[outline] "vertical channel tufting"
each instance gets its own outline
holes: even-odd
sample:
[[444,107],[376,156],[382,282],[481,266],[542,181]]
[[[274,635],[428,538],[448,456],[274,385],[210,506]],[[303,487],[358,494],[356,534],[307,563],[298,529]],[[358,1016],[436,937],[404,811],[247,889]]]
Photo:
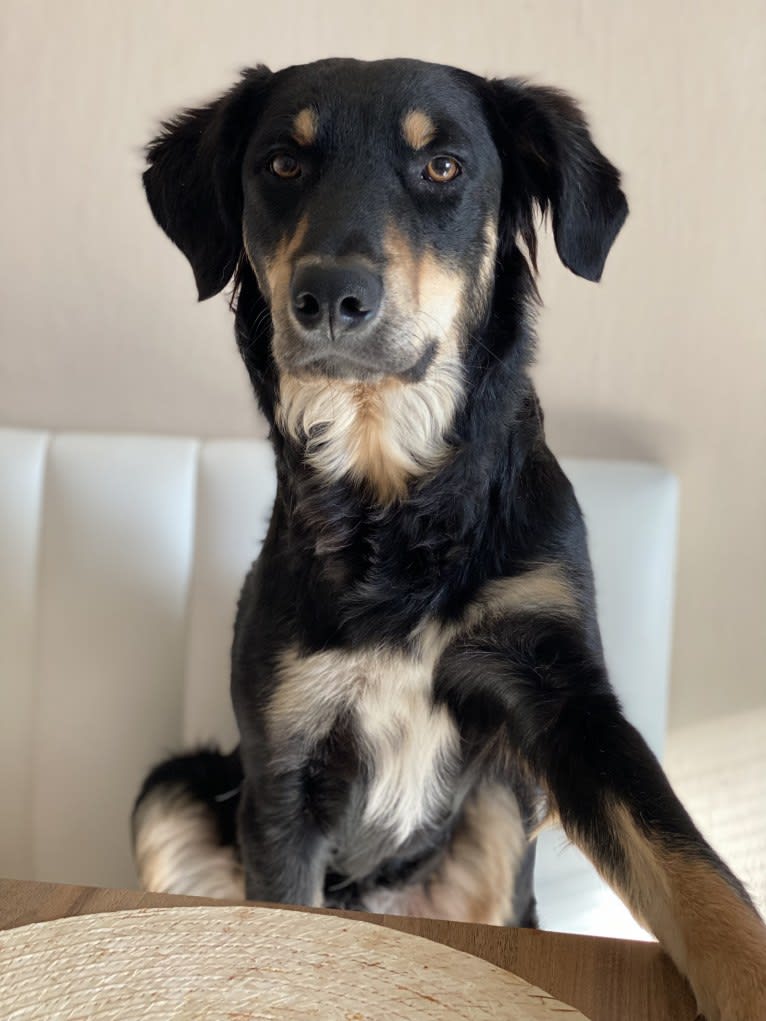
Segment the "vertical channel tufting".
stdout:
[[194,566],[188,610],[188,620],[183,735],[186,744],[214,741],[227,748],[237,741],[229,694],[229,660],[233,625],[238,595],[247,570],[259,551],[268,526],[276,485],[272,448],[266,440],[216,440],[203,443],[201,447],[197,493]]
[[599,618],[605,654],[611,677],[629,719],[639,729],[657,756],[662,757],[665,740],[672,632],[679,493],[678,480],[659,465],[601,460],[571,459],[562,463],[573,483],[585,518],[596,584]]
[[45,502],[40,599],[40,693],[37,726],[33,820],[35,835],[34,874],[40,879],[124,886],[132,881],[128,824],[130,809],[143,772],[157,757],[180,744],[182,711],[184,620],[191,556],[196,440],[152,437],[63,434],[52,440]]
[[0,429],[0,776],[4,779],[0,789],[0,872],[8,877],[29,877],[33,838],[30,809],[33,785],[33,739],[37,699],[36,648],[40,538],[49,433],[29,430]]
[[[605,655],[613,683],[629,718],[638,728],[659,757],[664,746],[671,646],[678,497],[678,483],[673,475],[657,465],[603,460],[571,459],[561,462],[576,491],[588,530]],[[589,861],[575,848],[567,843],[560,829],[545,830],[537,844],[536,886],[541,923],[545,929],[581,932],[627,938],[647,938],[614,893],[604,884]]]

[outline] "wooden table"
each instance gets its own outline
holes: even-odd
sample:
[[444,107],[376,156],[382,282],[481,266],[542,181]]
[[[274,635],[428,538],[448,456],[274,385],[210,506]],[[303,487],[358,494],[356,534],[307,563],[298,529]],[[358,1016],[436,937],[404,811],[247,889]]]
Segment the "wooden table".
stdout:
[[[328,911],[418,935],[475,955],[511,971],[578,1009],[592,1021],[693,1021],[696,1013],[689,989],[668,958],[654,944],[453,922]],[[138,892],[0,879],[0,929],[68,916],[147,907],[234,903]]]

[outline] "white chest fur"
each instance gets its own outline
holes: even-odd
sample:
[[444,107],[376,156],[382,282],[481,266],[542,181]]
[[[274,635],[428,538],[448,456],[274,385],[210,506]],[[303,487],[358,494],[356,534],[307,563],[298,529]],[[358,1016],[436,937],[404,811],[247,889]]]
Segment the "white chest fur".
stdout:
[[277,666],[279,681],[269,708],[269,725],[275,750],[275,768],[300,768],[310,750],[318,745],[343,715],[351,719],[371,775],[364,821],[388,830],[402,841],[437,812],[452,786],[444,780],[457,761],[460,737],[447,707],[432,705],[434,668],[443,652],[454,638],[479,632],[494,619],[521,612],[542,612],[566,616],[579,614],[579,601],[566,576],[554,565],[544,565],[520,575],[488,581],[458,620],[449,625],[428,624],[420,629],[414,654],[374,647],[358,651],[330,651],[303,655],[294,647],[282,653]]
[[299,764],[308,748],[322,741],[341,717],[346,716],[352,721],[370,777],[363,821],[387,830],[401,842],[438,811],[445,786],[444,775],[455,762],[459,741],[457,730],[446,707],[432,705],[432,688],[435,654],[422,653],[416,656],[379,649],[369,649],[358,652],[320,652],[305,657],[290,649],[280,658],[280,682],[270,706],[269,721],[281,765]]

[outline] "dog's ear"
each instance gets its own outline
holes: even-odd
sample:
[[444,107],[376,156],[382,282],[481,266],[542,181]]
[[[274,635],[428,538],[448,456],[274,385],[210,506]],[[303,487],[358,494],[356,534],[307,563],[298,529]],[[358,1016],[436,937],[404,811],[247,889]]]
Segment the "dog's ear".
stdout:
[[535,246],[532,214],[535,203],[544,214],[551,210],[554,239],[561,261],[575,274],[593,281],[600,279],[607,255],[627,215],[627,201],[620,187],[620,174],[593,143],[585,118],[575,102],[567,95],[555,89],[531,85],[521,80],[494,80],[486,83],[486,103],[495,142],[503,164],[503,186],[502,209],[507,231],[522,235],[534,262]]
[[162,125],[162,132],[146,147],[147,167],[143,175],[144,186],[151,209],[159,225],[186,256],[193,268],[200,301],[213,296],[224,288],[234,272],[242,247],[241,221],[243,201],[241,179],[241,167],[245,148],[264,98],[271,73],[265,66],[244,70],[239,82],[229,91],[206,106],[187,110]]

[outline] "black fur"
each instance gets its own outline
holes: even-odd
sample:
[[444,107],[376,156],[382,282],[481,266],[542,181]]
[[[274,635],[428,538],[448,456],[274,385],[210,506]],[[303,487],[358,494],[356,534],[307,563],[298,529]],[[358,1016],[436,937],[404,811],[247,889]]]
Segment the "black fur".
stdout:
[[[172,120],[148,150],[147,195],[158,222],[192,262],[201,299],[219,291],[235,276],[236,338],[260,405],[271,424],[279,486],[268,535],[241,593],[232,653],[232,693],[240,732],[244,779],[238,826],[249,897],[307,903],[318,886],[329,904],[359,907],[367,890],[425,880],[438,865],[475,785],[489,775],[511,785],[530,828],[545,794],[570,835],[620,888],[630,868],[611,811],[622,805],[651,844],[708,865],[747,902],[746,892],[702,839],[675,797],[651,751],[625,719],[608,681],[600,641],[585,530],[573,490],[545,442],[542,415],[528,371],[534,351],[536,215],[550,211],[557,250],[567,268],[595,281],[628,211],[617,171],[595,147],[577,105],[560,92],[517,81],[487,81],[457,70],[409,61],[357,62],[344,59],[270,73],[262,68],[244,73],[240,83],[217,102]],[[466,308],[462,355],[467,387],[445,437],[450,452],[442,466],[411,482],[404,500],[380,504],[363,485],[347,477],[328,482],[305,458],[305,443],[284,431],[276,414],[281,372],[273,351],[273,312],[252,266],[263,266],[305,214],[310,220],[302,251],[379,261],[385,224],[393,217],[415,253],[428,249],[469,277],[481,254],[480,229],[488,216],[498,224],[499,240],[489,301],[483,312]],[[303,655],[370,648],[413,651],[413,630],[425,620],[453,623],[489,581],[519,577],[544,565],[556,566],[580,607],[576,621],[556,611],[517,611],[452,641],[434,667],[433,705],[446,705],[463,738],[460,762],[445,779],[446,807],[398,845],[386,832],[367,832],[361,822],[370,778],[353,715],[339,712],[330,733],[298,761],[283,766],[281,738],[268,728],[268,713],[282,677],[275,666],[283,649],[296,644]],[[408,173],[413,158],[396,147],[398,116],[410,106],[452,123],[450,149],[464,162],[464,183],[434,192]],[[328,113],[315,144],[304,152],[305,180],[291,185],[268,176],[268,153],[306,104]],[[507,918],[533,924],[532,843]]]

